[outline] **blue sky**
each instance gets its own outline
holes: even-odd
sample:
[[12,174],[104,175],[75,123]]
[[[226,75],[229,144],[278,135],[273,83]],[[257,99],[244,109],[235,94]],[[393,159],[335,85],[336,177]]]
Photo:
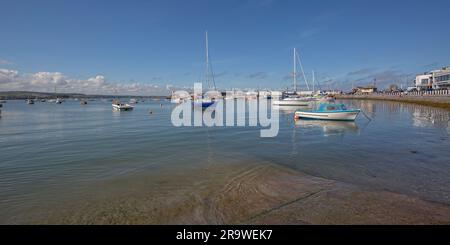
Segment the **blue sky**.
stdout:
[[[261,0],[179,1],[166,0],[162,1],[41,1],[1,0],[0,19],[1,40],[0,45],[0,68],[5,73],[15,71],[16,80],[29,80],[37,73],[59,74],[67,80],[81,80],[86,81],[99,75],[110,83],[150,85],[163,87],[168,84],[179,87],[190,86],[201,77],[204,71],[204,31],[209,30],[210,50],[217,84],[220,88],[241,87],[281,88],[290,85],[292,68],[292,48],[297,47],[309,77],[312,69],[316,71],[318,79],[324,88],[348,89],[353,84],[369,84],[375,77],[381,86],[399,81],[405,84],[417,73],[436,68],[450,65],[450,33],[447,29],[450,22],[450,1],[386,1],[382,0],[304,1]],[[5,81],[1,90],[9,89]]]

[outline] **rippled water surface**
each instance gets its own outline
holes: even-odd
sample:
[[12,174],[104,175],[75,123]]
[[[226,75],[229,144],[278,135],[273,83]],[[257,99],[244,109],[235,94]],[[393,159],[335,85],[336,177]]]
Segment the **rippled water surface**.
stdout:
[[402,193],[450,205],[450,127],[448,110],[401,103],[364,101],[342,101],[349,106],[362,108],[373,120],[369,121],[361,114],[356,122],[293,121],[293,108],[288,108],[280,111],[280,132],[276,138],[260,138],[260,127],[218,127],[214,128],[196,127],[175,127],[171,124],[170,115],[174,105],[164,101],[149,101],[136,105],[135,111],[123,112],[112,112],[110,102],[92,101],[84,106],[75,101],[68,101],[60,105],[39,102],[34,105],[28,105],[22,101],[9,101],[3,105],[0,121],[0,223],[9,222],[10,217],[44,207],[50,203],[57,203],[63,199],[77,196],[91,191],[99,182],[157,173],[161,168],[172,170],[178,174],[183,170],[209,163],[225,165],[230,162],[261,160],[301,171],[307,174],[370,188]]

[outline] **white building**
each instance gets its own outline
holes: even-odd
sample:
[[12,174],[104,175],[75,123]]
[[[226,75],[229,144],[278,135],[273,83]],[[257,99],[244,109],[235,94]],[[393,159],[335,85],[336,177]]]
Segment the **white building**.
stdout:
[[430,72],[420,75],[418,75],[416,76],[415,85],[418,90],[427,90],[432,88],[433,80],[433,76],[432,72]]
[[441,69],[433,74],[434,78],[433,88],[438,89],[450,89],[450,68],[448,67]]
[[450,89],[450,69],[449,67],[445,67],[439,70],[435,70],[419,75],[417,75],[415,81],[415,85],[418,90],[439,89]]

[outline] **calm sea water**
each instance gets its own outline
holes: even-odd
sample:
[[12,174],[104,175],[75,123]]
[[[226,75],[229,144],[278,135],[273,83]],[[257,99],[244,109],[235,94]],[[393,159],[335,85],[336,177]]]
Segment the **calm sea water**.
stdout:
[[28,105],[23,101],[9,101],[3,106],[0,121],[0,223],[7,221],[9,217],[25,212],[33,212],[33,208],[55,202],[64,197],[87,192],[98,181],[119,178],[158,171],[161,167],[179,169],[209,162],[224,164],[231,160],[260,159],[301,171],[308,174],[363,186],[416,196],[427,200],[450,204],[450,110],[390,102],[358,101],[342,101],[348,105],[361,108],[374,120],[369,121],[361,115],[356,122],[293,121],[293,108],[280,111],[280,132],[276,138],[260,138],[260,127],[220,127],[213,128],[175,127],[171,124],[170,115],[174,105],[164,101],[148,101],[137,105],[134,111],[124,112],[112,112],[110,102],[90,101],[88,105],[81,105],[75,101],[67,101],[60,105],[38,102],[34,105]]

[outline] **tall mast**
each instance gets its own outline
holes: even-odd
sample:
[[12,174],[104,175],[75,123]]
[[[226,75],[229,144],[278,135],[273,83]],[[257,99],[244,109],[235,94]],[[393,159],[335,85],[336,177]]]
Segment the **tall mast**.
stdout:
[[300,57],[296,51],[295,54],[298,57],[296,57],[298,60],[302,73],[304,80],[306,84],[308,90],[310,89],[309,86],[305,73],[303,67]]
[[209,55],[208,38],[208,33],[206,30],[205,34],[206,42],[206,82],[208,87],[210,87],[209,74]]
[[315,73],[313,69],[312,73],[313,79],[313,86],[312,84],[313,88],[313,94],[315,91]]
[[293,78],[294,88],[294,92],[297,92],[297,85],[296,76],[297,78],[296,69],[296,48],[294,48],[294,54],[293,59],[294,57],[294,63]]
[[206,81],[209,89],[213,89],[216,90],[213,68],[211,62],[210,63],[209,50],[208,33],[206,30],[205,34],[206,44]]

